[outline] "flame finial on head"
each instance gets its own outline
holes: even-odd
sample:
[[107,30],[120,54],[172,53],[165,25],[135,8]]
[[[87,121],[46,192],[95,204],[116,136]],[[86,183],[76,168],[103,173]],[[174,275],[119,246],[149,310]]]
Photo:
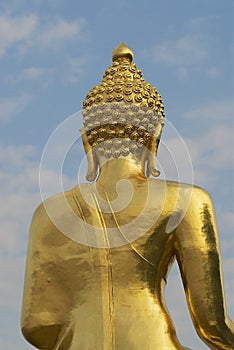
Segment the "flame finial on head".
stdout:
[[122,41],[120,45],[119,45],[113,50],[112,55],[112,60],[113,62],[118,61],[120,61],[124,59],[128,59],[131,63],[133,61],[134,57],[134,55],[131,49]]

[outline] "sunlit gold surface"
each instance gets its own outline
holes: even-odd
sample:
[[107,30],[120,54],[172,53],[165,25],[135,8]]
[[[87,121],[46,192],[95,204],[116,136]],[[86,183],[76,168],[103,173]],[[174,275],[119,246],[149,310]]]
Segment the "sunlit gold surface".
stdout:
[[113,51],[112,54],[112,58],[113,62],[116,61],[120,61],[127,58],[131,63],[134,58],[134,55],[131,49],[123,42],[121,42],[121,44],[116,47]]
[[[200,188],[146,177],[144,160],[148,159],[148,170],[152,175],[155,170],[152,159],[145,157],[145,150],[140,149],[138,153],[128,154],[125,158],[105,159],[89,152],[89,173],[94,175],[95,161],[100,167],[100,172],[96,182],[89,184],[82,184],[65,193],[66,202],[80,220],[75,224],[67,213],[63,194],[56,195],[39,206],[35,213],[31,224],[22,315],[22,330],[26,339],[38,349],[57,350],[159,350],[186,349],[177,339],[175,329],[165,304],[164,289],[172,262],[176,259],[179,264],[189,309],[196,331],[204,342],[212,349],[234,349],[234,340],[233,325],[226,314],[222,282],[222,276],[217,231],[212,203],[207,193]],[[96,244],[83,245],[69,238],[60,231],[50,216],[48,210],[51,206],[56,214],[56,219],[66,223],[66,227],[79,235],[82,229],[80,221],[101,230],[94,238],[95,242],[105,241],[106,245],[102,248]],[[190,202],[175,228],[168,230],[168,223],[172,227],[171,217],[176,221],[181,213],[176,209],[178,198],[187,198],[189,193]],[[124,227],[142,214],[147,207],[140,224],[144,233],[135,239],[129,239],[139,227],[133,225],[131,232],[125,232]],[[113,210],[113,204],[117,197],[125,204],[129,183],[132,189],[130,201],[118,211]],[[157,143],[151,141],[147,148],[155,154],[157,149]],[[92,150],[84,134],[83,139],[86,152]],[[88,205],[85,199],[89,197],[94,205]],[[110,211],[103,211],[103,200]],[[113,245],[114,240],[120,240],[121,244]],[[116,184],[125,181],[118,189]],[[114,238],[111,228],[116,228]]]
[[[133,54],[131,50],[122,42],[113,52],[112,56],[113,62],[111,66],[107,68],[103,76],[102,82],[98,85],[93,87],[88,93],[83,103],[84,110],[88,107],[100,105],[104,103],[118,102],[134,103],[134,105],[149,107],[149,109],[156,111],[160,115],[164,116],[164,106],[160,95],[154,86],[152,86],[144,80],[141,70],[132,62]],[[90,121],[92,124],[92,117]]]

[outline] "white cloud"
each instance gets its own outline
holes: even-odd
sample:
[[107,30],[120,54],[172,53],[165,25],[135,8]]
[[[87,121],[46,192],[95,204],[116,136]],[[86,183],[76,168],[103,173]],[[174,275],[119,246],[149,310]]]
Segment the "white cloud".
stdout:
[[192,110],[185,113],[184,112],[183,118],[186,120],[190,119],[192,120],[196,120],[199,122],[206,122],[206,120],[209,124],[211,128],[215,123],[223,124],[226,123],[229,127],[232,123],[233,118],[232,118],[234,107],[234,102],[231,98],[230,100],[226,99],[227,100],[224,99],[220,100],[216,100],[210,101],[207,103],[205,105],[193,108]]
[[201,35],[188,34],[184,36],[173,41],[164,42],[153,49],[153,63],[161,63],[168,64],[174,66],[188,66],[192,64],[196,64],[202,62],[207,58],[208,54],[207,50],[205,46],[204,41]]
[[25,145],[18,147],[11,145],[13,146],[5,146],[7,147],[0,146],[0,162],[11,164],[15,166],[25,166],[25,163],[28,164],[30,158],[33,158],[36,154],[36,150],[34,146],[30,145]]
[[31,67],[24,69],[21,73],[21,79],[35,80],[39,80],[46,76],[47,75],[48,77],[49,70],[41,67]]
[[161,178],[163,177],[166,179],[181,182],[189,183],[193,183],[193,166],[189,152],[187,152],[187,148],[186,144],[184,144],[183,140],[179,138],[174,135],[174,137],[167,137],[162,139],[160,146],[160,150],[157,161],[158,166],[161,173]]
[[27,234],[28,226],[32,213],[37,204],[40,200],[38,181],[38,165],[35,159],[35,149],[29,145],[27,146],[19,146],[1,147],[0,157],[1,171],[0,175],[1,189],[1,199],[2,203],[0,212],[1,226],[0,230],[1,232],[1,242],[0,251],[6,253],[15,254],[22,253],[24,250],[25,238]]
[[[186,30],[184,31],[186,34],[180,37],[165,41],[154,47],[152,51],[154,63],[161,63],[173,66],[176,70],[177,75],[180,79],[184,79],[188,77],[188,67],[194,65],[203,64],[209,56],[209,48],[212,43],[211,37],[208,35],[210,27],[219,16],[202,16],[193,18],[185,21],[184,23]],[[220,73],[216,67],[208,67],[206,73],[211,77],[215,77]]]
[[20,113],[25,107],[29,102],[31,98],[29,94],[24,93],[19,96],[15,97],[3,98],[5,99],[0,100],[0,122],[7,122],[13,117]]
[[77,83],[83,75],[85,73],[85,69],[84,68],[87,63],[88,58],[85,56],[81,56],[77,58],[71,58],[73,57],[68,58],[68,70],[66,71],[66,75],[65,80],[71,83]]
[[[2,202],[0,214],[1,225],[0,228],[0,235],[1,239],[0,252],[8,253],[13,255],[21,253],[25,250],[25,240],[33,212],[36,207],[41,201],[41,197],[39,185],[39,162],[35,148],[29,144],[24,146],[18,146],[0,147],[0,158],[1,170],[0,174],[1,202]],[[54,194],[58,191],[52,191],[61,182],[60,175],[52,171],[47,171],[44,176],[48,188],[51,190],[50,195]],[[68,189],[75,185],[74,180],[65,175],[62,177],[63,185]],[[61,186],[61,191],[63,190]]]
[[16,44],[21,44],[17,46],[21,54],[25,54],[30,50],[43,50],[46,48],[55,48],[60,47],[61,44],[67,44],[71,39],[76,39],[76,42],[86,37],[83,29],[85,24],[85,20],[81,19],[74,21],[67,21],[61,18],[55,19],[48,23],[43,21],[37,15],[32,14],[25,16],[12,16],[4,15],[0,16],[0,58],[3,57],[7,50],[12,46]]
[[196,135],[195,139],[190,138],[190,139],[185,140],[190,152],[194,166],[201,169],[205,168],[211,173],[215,171],[219,172],[224,169],[227,170],[233,168],[234,160],[233,153],[229,151],[233,146],[233,133],[234,131],[232,127],[227,125],[225,126],[221,126],[217,125],[203,133],[202,135]]
[[[36,15],[20,16],[15,17],[7,15],[0,16],[0,58],[6,54],[8,49],[12,49],[16,59],[19,57],[25,59],[25,55],[37,55],[37,62],[39,57],[55,54],[56,58],[53,61],[53,65],[48,66],[48,63],[43,66],[37,65],[29,65],[18,71],[18,67],[16,64],[16,69],[5,75],[3,80],[10,85],[20,84],[26,80],[39,83],[45,87],[56,79],[64,83],[77,83],[85,72],[84,68],[87,62],[87,57],[83,55],[77,58],[69,57],[61,58],[65,56],[60,52],[67,46],[75,41],[76,45],[86,38],[85,27],[85,21],[83,18],[71,21],[60,18],[52,18],[46,21]],[[0,101],[0,121],[7,121],[20,110],[21,112],[25,101],[25,94],[15,98],[10,98]]]
[[75,83],[79,82],[87,70],[85,69],[88,59],[86,56],[81,56],[77,58],[69,57],[64,60],[61,65],[54,65],[53,67],[49,67],[31,66],[24,69],[18,74],[11,74],[5,77],[6,83],[13,85],[20,84],[25,81],[29,81],[35,83],[39,83],[41,86],[46,87],[55,81],[61,81],[62,84]]
[[48,169],[43,169],[40,180],[40,184],[41,188],[40,189],[43,200],[57,193],[63,192],[70,189],[76,185],[77,183],[76,179],[71,179],[67,176],[63,174],[57,173],[55,171]]
[[207,69],[207,75],[212,78],[217,78],[215,77],[219,76],[220,73],[217,67],[211,67]]
[[38,24],[37,29],[32,37],[24,43],[21,47],[21,54],[25,54],[31,50],[42,53],[45,55],[48,51],[46,50],[50,49],[50,51],[59,49],[65,45],[69,44],[71,41],[76,40],[76,43],[81,40],[87,37],[84,31],[85,20],[81,18],[75,21],[67,21],[60,18],[60,19],[51,20],[51,22],[43,22],[42,20],[38,20]]
[[38,23],[38,17],[32,14],[31,15],[18,17],[11,17],[4,15],[0,16],[0,58],[4,55],[7,49],[13,45],[19,42],[27,40],[33,36]]
[[42,87],[46,86],[47,87],[50,83],[54,81],[57,72],[55,67],[49,68],[51,67],[30,66],[26,68],[25,68],[18,73],[14,73],[14,74],[11,73],[5,76],[4,80],[5,80],[6,84],[9,84],[14,87],[19,84],[21,84],[25,81],[28,81],[32,83],[40,83]]
[[[234,158],[232,150],[234,145],[233,142],[234,125],[232,119],[234,104],[233,100],[214,100],[200,107],[196,108],[183,114],[183,118],[188,126],[187,133],[189,134],[193,133],[193,136],[188,136],[184,138],[189,151],[194,169],[195,181],[199,179],[200,185],[206,186],[208,184],[210,187],[220,181],[219,174],[232,171],[234,163]],[[193,131],[194,127],[196,128],[197,132]]]
[[189,28],[193,28],[195,30],[201,30],[201,26],[202,27],[204,31],[204,27],[206,26],[211,24],[210,23],[217,21],[220,17],[216,15],[208,15],[204,16],[201,16],[190,19],[186,21],[187,24]]
[[78,21],[70,22],[60,19],[44,27],[38,34],[37,40],[40,43],[44,46],[48,46],[56,44],[58,42],[66,42],[66,40],[69,40],[74,38],[79,39],[82,37],[83,33],[83,29],[84,21],[83,19]]
[[188,69],[185,67],[180,67],[182,68],[178,68],[177,71],[177,77],[181,80],[185,80],[187,79],[189,75],[188,73]]

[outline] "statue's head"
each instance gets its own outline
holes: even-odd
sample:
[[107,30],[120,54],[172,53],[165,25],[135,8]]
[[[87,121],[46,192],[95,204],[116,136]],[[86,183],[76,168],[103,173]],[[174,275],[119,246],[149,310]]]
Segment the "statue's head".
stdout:
[[140,70],[132,63],[134,56],[132,51],[122,42],[112,53],[113,64],[105,71],[101,84],[90,90],[85,99],[83,105],[83,111],[84,127],[81,131],[84,146],[88,159],[88,171],[87,178],[90,182],[96,178],[99,165],[110,159],[116,159],[122,157],[126,158],[131,157],[142,164],[143,169],[146,169],[147,175],[159,176],[159,172],[156,168],[155,163],[156,156],[162,130],[164,123],[164,108],[161,97],[155,88],[145,81]]

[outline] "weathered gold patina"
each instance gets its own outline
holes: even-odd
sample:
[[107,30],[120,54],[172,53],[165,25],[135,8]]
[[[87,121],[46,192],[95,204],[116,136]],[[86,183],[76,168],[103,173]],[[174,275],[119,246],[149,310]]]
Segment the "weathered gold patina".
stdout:
[[[145,82],[140,71],[134,64],[132,51],[123,43],[113,51],[113,64],[108,68],[100,85],[93,88],[86,97],[83,110],[84,122],[82,137],[88,160],[88,179],[95,182],[78,185],[68,192],[51,197],[39,206],[33,217],[30,232],[22,316],[22,330],[26,339],[38,349],[57,350],[161,350],[186,349],[177,338],[175,329],[165,304],[164,291],[167,275],[175,258],[178,262],[192,320],[197,333],[210,349],[234,350],[234,328],[226,314],[222,278],[221,261],[214,210],[210,197],[204,190],[190,185],[150,178],[159,174],[154,163],[164,121],[164,112],[162,100],[156,89]],[[80,239],[80,234],[86,237],[86,243]]]

